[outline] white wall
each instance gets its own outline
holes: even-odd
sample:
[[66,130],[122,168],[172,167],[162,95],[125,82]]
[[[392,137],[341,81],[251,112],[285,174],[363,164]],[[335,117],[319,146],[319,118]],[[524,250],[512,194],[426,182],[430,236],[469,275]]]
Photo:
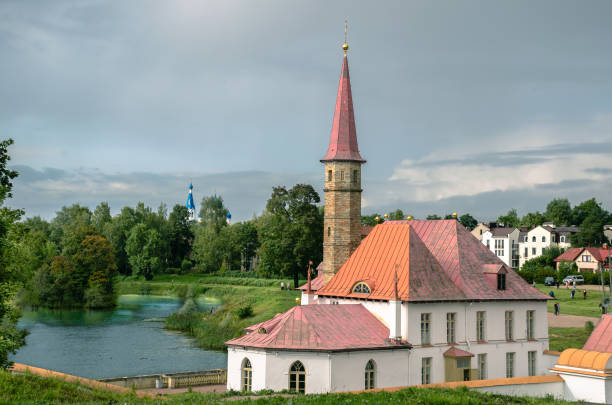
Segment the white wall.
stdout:
[[474,388],[473,390],[481,392],[485,392],[493,394],[499,394],[517,396],[546,397],[550,395],[558,399],[567,399],[565,391],[565,385],[561,380],[560,382],[546,383],[522,384],[485,387]]
[[227,381],[227,390],[234,389],[232,390],[241,391],[241,373],[243,358],[249,358],[252,368],[252,391],[258,391],[266,388],[266,370],[267,364],[265,351],[253,349],[245,349],[233,346],[228,348]]
[[[515,352],[515,376],[528,376],[528,351],[536,351],[536,375],[549,374],[550,360],[542,354],[549,346],[546,301],[491,301],[489,302],[403,303],[401,319],[402,337],[413,345],[410,363],[410,385],[421,384],[421,362],[423,357],[432,357],[432,383],[445,381],[443,353],[450,348],[446,340],[446,312],[456,312],[456,347],[476,355],[472,360],[472,368],[478,368],[476,354],[487,353],[487,378],[505,378],[506,352]],[[387,327],[392,320],[388,302],[378,302],[349,299],[332,299],[321,297],[320,302],[361,303],[378,317]],[[421,347],[421,332],[420,327],[421,313],[431,313],[431,347]],[[476,316],[477,311],[486,311],[486,343],[476,343]],[[514,310],[514,342],[508,342],[505,338],[505,310]],[[526,337],[526,310],[535,310],[535,340],[529,342]]]
[[409,385],[409,365],[410,349],[399,349],[397,350],[385,350],[363,351],[336,353],[332,354],[332,375],[331,392],[337,392],[359,390],[365,389],[365,367],[367,362],[372,358],[376,365],[375,384],[376,388],[404,386]]

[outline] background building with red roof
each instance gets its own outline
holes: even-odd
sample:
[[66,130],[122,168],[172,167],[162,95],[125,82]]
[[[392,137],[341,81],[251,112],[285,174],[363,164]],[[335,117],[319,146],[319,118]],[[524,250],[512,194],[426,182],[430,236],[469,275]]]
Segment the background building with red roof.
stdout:
[[585,272],[583,271],[593,272],[597,271],[602,267],[606,270],[610,268],[609,260],[610,250],[606,247],[586,247],[582,248],[570,248],[553,260],[556,264],[556,269],[559,270],[561,263],[566,262],[575,263],[578,269],[578,272]]

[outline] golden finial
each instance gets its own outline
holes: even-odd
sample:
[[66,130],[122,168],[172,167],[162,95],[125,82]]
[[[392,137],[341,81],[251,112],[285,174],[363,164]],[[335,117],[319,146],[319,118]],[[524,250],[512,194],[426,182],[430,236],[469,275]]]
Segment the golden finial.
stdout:
[[378,224],[380,221],[380,217],[378,216],[376,216],[375,220]]
[[387,214],[388,213],[384,214],[384,219],[387,220],[388,220],[389,215]]
[[407,221],[409,222],[414,218],[410,215],[408,215],[406,218]]
[[452,217],[455,219],[457,219],[457,213],[455,212],[453,212]]
[[344,49],[344,54],[346,55],[349,48],[347,41],[347,22],[345,19],[345,25],[344,38],[344,42],[342,46],[343,51]]

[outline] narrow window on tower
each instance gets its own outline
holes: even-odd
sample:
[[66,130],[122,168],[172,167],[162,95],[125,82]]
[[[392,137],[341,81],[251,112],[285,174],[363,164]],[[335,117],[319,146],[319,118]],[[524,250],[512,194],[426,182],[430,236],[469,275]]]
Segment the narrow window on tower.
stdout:
[[328,170],[327,182],[328,181],[332,181],[332,170]]
[[331,236],[331,227],[328,227],[327,230],[327,235],[328,237]]
[[344,171],[340,171],[340,180],[343,181],[344,181]]
[[359,183],[359,174],[358,170],[353,170],[353,182],[355,183]]

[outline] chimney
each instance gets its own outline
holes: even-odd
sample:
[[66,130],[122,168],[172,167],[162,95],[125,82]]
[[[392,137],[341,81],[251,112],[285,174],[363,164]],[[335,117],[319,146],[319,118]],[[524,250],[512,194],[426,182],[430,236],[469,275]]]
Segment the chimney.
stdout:
[[390,325],[390,340],[394,340],[397,341],[401,340],[401,300],[398,293],[398,286],[397,269],[400,265],[396,265],[395,275],[394,282],[394,289],[395,295],[394,300],[390,301],[391,320]]

